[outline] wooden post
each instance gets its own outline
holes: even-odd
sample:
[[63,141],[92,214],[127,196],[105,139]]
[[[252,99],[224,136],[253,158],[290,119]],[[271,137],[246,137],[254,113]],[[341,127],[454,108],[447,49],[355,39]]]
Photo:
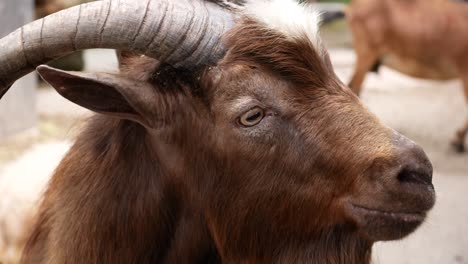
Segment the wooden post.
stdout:
[[[23,132],[34,127],[37,119],[36,106],[36,91],[37,83],[35,75],[31,74],[17,81],[13,87],[7,93],[0,102],[0,139],[12,135],[16,133]],[[0,0],[0,38],[1,38],[23,25],[33,20],[33,9],[34,7],[33,0]]]

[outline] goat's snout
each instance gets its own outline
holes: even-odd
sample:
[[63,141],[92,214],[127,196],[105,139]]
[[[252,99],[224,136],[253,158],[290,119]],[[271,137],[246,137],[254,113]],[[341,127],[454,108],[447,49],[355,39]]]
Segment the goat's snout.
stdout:
[[376,180],[375,185],[380,186],[380,192],[378,196],[382,197],[381,202],[385,202],[385,206],[393,210],[403,212],[425,212],[432,208],[435,202],[435,194],[434,187],[432,183],[433,168],[431,162],[422,148],[414,142],[399,134],[395,134],[392,146],[393,153],[387,162],[379,164],[371,168],[370,172]]
[[396,164],[399,169],[396,171],[396,175],[392,176],[401,184],[419,184],[432,186],[432,178],[433,170],[432,165],[422,148],[412,141],[400,135],[396,135],[395,143],[394,146],[396,150]]
[[407,192],[411,193],[420,188],[432,188],[432,178],[433,170],[432,165],[422,148],[414,142],[399,134],[395,134],[391,146],[392,150],[390,154],[376,158],[364,174],[364,176],[374,184],[378,185],[383,190],[390,190],[393,192]]
[[364,194],[361,198],[364,198],[364,205],[372,205],[372,207],[385,208],[391,211],[404,212],[424,212],[432,208],[435,202],[435,194],[432,182],[433,169],[432,165],[423,149],[414,142],[399,134],[395,134],[392,144],[392,154],[388,156],[375,159],[372,165],[364,174],[365,189]]
[[349,200],[347,211],[361,229],[364,235],[371,240],[391,240],[401,238],[415,230],[424,220],[427,212],[435,205],[435,192],[432,182],[432,176],[433,170],[432,165],[422,148],[412,141],[399,134],[395,134],[391,146],[392,150],[390,155],[375,159],[372,164],[366,171],[358,187],[358,191]]

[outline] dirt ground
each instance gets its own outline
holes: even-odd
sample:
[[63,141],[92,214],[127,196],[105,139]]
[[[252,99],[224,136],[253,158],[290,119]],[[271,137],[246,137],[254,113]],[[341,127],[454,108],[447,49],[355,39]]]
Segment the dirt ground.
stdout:
[[[434,165],[434,180],[438,198],[437,203],[424,226],[408,238],[401,241],[376,244],[374,259],[375,264],[468,264],[468,195],[468,154],[458,155],[451,150],[448,143],[457,127],[462,125],[468,113],[459,81],[441,82],[434,82],[412,79],[401,75],[384,67],[378,75],[369,73],[362,97],[365,104],[389,126],[408,136],[424,147]],[[12,178],[25,179],[31,176],[47,178],[52,169],[50,164],[56,164],[64,153],[68,145],[88,113],[62,99],[52,89],[42,89],[39,96],[40,125],[34,136],[28,136],[0,142],[0,179]],[[335,49],[331,53],[337,73],[344,81],[348,81],[354,62],[354,55],[352,51]],[[86,56],[92,56],[100,65],[87,66],[92,70],[112,70],[115,65],[111,52],[93,51]],[[27,185],[35,182],[24,181]]]

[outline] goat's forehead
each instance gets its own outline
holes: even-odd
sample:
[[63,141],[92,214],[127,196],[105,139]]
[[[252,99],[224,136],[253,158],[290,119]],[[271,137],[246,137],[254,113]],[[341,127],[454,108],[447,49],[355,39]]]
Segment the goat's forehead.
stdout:
[[224,66],[217,82],[212,88],[211,95],[212,104],[225,108],[225,106],[232,110],[237,110],[245,108],[245,106],[254,103],[276,104],[288,96],[290,92],[295,90],[292,88],[293,84],[277,76],[260,66],[257,68],[241,64],[241,65]]
[[260,64],[271,70],[277,76],[297,83],[322,85],[331,69],[326,64],[326,53],[318,35],[319,19],[318,13],[292,0],[273,0],[269,1],[259,0],[252,0],[246,5],[243,19],[224,37],[228,52],[224,59],[226,61],[247,61]]

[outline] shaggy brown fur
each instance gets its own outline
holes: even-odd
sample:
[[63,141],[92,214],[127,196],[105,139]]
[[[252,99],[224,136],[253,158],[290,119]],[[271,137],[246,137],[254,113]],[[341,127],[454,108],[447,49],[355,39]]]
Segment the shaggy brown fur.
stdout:
[[[365,74],[380,60],[387,54],[395,55],[407,64],[412,65],[423,65],[428,68],[448,70],[454,68],[461,78],[464,84],[464,91],[467,103],[468,103],[468,47],[468,5],[464,3],[458,3],[454,1],[438,0],[353,0],[346,13],[347,20],[353,34],[354,47],[357,54],[357,63],[355,72],[349,85],[356,94],[360,93]],[[456,150],[461,152],[465,151],[465,138],[468,131],[468,122],[458,131],[452,143]],[[408,72],[417,77],[418,72]]]
[[[420,222],[408,229],[401,228],[374,238],[348,208],[349,201],[378,202],[379,209],[427,211],[432,205],[422,205],[420,197],[427,198],[427,185],[422,189],[397,178],[394,168],[410,165],[399,148],[405,140],[381,124],[335,76],[331,68],[326,52],[303,40],[291,41],[255,22],[247,20],[227,36],[228,55],[215,66],[195,74],[179,71],[145,57],[120,56],[120,62],[124,76],[151,83],[161,100],[151,105],[154,115],[146,117],[159,120],[158,127],[149,127],[130,121],[98,115],[92,119],[57,170],[46,193],[36,225],[23,256],[23,263],[280,263],[361,264],[370,262],[371,246],[375,240],[400,238],[415,229]],[[242,127],[238,117],[256,105],[265,109],[265,118],[255,127]],[[427,169],[430,165],[423,153],[412,145],[404,150],[415,157],[414,163]],[[407,208],[398,208],[403,201]],[[408,192],[401,185],[415,191]],[[380,169],[377,177],[375,167]]]

